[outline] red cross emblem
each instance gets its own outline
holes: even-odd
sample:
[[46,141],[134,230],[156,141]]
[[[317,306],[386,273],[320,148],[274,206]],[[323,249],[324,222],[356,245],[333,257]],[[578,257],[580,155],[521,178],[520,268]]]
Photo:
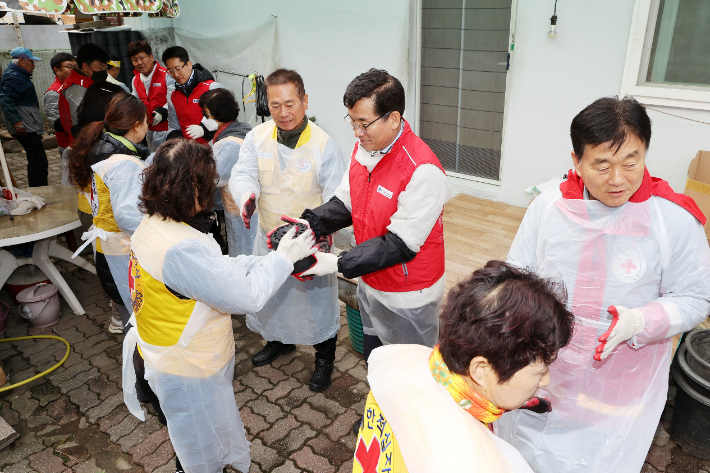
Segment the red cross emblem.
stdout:
[[379,443],[377,437],[373,435],[369,447],[366,446],[364,441],[361,436],[355,455],[355,458],[363,469],[363,473],[376,473],[378,464],[379,463],[380,453]]
[[626,274],[630,274],[632,270],[636,270],[637,268],[632,259],[627,259],[626,263],[622,263],[621,267],[625,270]]

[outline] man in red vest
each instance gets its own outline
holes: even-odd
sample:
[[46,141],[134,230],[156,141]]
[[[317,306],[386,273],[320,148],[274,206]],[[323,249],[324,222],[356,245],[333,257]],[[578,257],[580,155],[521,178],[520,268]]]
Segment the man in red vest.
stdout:
[[109,59],[109,54],[96,44],[88,43],[81,46],[77,52],[77,69],[73,69],[58,91],[59,95],[58,107],[59,111],[59,120],[53,124],[55,131],[68,133],[69,139],[70,146],[74,139],[72,127],[77,124],[77,110],[89,86],[96,82],[106,81],[108,74],[106,70]]
[[[53,125],[59,119],[59,90],[64,82],[70,75],[72,70],[77,67],[76,58],[69,53],[64,52],[60,52],[51,59],[50,65],[55,75],[55,80],[46,91],[43,100],[46,115],[49,123]],[[69,146],[69,135],[63,131],[56,131],[55,135],[57,139],[59,155],[63,157],[64,149]],[[68,181],[68,177],[64,160],[62,159],[64,171],[62,177],[61,185],[70,185]]]
[[160,144],[166,139],[168,132],[168,112],[167,107],[168,97],[175,91],[175,81],[167,72],[166,68],[157,63],[154,58],[151,47],[144,39],[129,44],[127,53],[134,67],[134,78],[132,84],[133,94],[143,102],[148,112],[150,119],[149,130],[146,135],[146,140],[151,151],[155,151]]
[[218,88],[222,88],[222,85],[215,81],[210,72],[197,63],[193,65],[189,58],[187,51],[181,46],[173,46],[163,52],[162,59],[168,72],[175,81],[175,91],[168,96],[168,139],[182,137],[194,140],[206,146],[212,137],[214,130],[209,130],[203,122],[204,119],[202,109],[199,105],[199,99],[204,92]]
[[348,86],[343,99],[348,111],[345,119],[352,127],[359,142],[355,144],[347,172],[332,199],[319,207],[305,210],[300,218],[308,222],[317,239],[353,224],[357,246],[338,256],[328,253],[316,253],[318,263],[303,275],[327,274],[339,270],[346,278],[359,278],[357,293],[364,334],[364,353],[366,361],[373,349],[383,344],[420,344],[433,347],[438,339],[437,309],[443,297],[445,286],[444,268],[443,207],[452,194],[446,175],[437,157],[420,138],[416,136],[402,116],[405,106],[405,93],[400,81],[383,70],[372,69],[355,78]]

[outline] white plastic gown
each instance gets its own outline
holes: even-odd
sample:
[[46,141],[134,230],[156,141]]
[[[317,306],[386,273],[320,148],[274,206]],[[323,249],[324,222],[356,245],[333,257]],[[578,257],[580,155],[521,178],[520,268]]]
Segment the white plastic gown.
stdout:
[[250,224],[250,229],[246,228],[241,217],[241,210],[238,203],[240,196],[231,196],[228,185],[232,170],[239,158],[242,140],[235,137],[225,137],[213,145],[213,153],[217,166],[217,172],[220,178],[218,185],[221,209],[225,211],[225,224],[230,256],[235,257],[242,254],[249,255],[253,254],[254,244],[256,237],[258,225],[258,214],[253,215]]
[[[568,307],[576,317],[575,331],[570,345],[561,351],[550,368],[551,382],[540,394],[552,400],[553,411],[548,415],[519,410],[507,413],[498,421],[499,435],[518,449],[536,472],[639,472],[649,449],[666,400],[671,352],[670,336],[690,330],[707,316],[710,305],[710,251],[702,226],[690,213],[669,201],[656,196],[639,203],[629,202],[617,208],[608,207],[598,201],[563,199],[558,187],[546,191],[532,202],[517,233],[508,257],[510,263],[531,269],[541,276],[562,279],[568,291]],[[618,345],[603,362],[593,360],[599,337],[610,327],[611,318],[606,309],[611,305],[640,309],[645,317],[645,328],[629,342]]]
[[[299,217],[305,208],[314,208],[333,197],[345,170],[345,163],[337,147],[331,138],[315,124],[309,122],[294,150],[277,143],[275,125],[272,120],[258,126],[248,133],[241,147],[239,160],[233,168],[229,183],[230,192],[237,201],[246,193],[255,193],[259,215],[259,227],[254,250],[254,255],[265,255],[270,252],[266,245],[266,233],[281,224],[280,215]],[[290,277],[273,298],[257,313],[247,313],[247,325],[251,330],[260,334],[268,341],[276,340],[288,344],[314,345],[334,337],[340,328],[336,273],[324,276],[316,276],[310,281],[302,282]]]
[[[170,439],[186,473],[221,473],[224,466],[229,464],[246,473],[250,467],[249,445],[235,400],[232,384],[234,372],[234,342],[230,313],[258,311],[284,281],[288,279],[293,267],[290,261],[281,253],[273,253],[266,257],[241,256],[234,258],[222,255],[219,246],[210,235],[205,235],[186,225],[147,216],[131,239],[132,249],[141,269],[174,291],[196,302],[193,310],[176,343],[170,346],[159,346],[146,343],[140,334],[135,314],[152,302],[147,298],[136,298],[130,329],[123,342],[123,382],[124,400],[130,412],[141,420],[146,420],[136,396],[133,354],[137,344],[145,361],[145,378],[158,398],[167,421]],[[132,274],[134,291],[141,292],[139,276]]]

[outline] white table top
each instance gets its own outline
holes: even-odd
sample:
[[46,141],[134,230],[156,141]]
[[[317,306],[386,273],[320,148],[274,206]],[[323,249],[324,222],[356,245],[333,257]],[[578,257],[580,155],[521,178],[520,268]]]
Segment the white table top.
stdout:
[[44,198],[46,204],[41,210],[34,210],[27,215],[15,216],[13,222],[8,215],[0,217],[0,248],[8,246],[40,240],[64,233],[68,231],[81,226],[77,212],[77,189],[73,186],[47,186],[23,189],[33,194]]

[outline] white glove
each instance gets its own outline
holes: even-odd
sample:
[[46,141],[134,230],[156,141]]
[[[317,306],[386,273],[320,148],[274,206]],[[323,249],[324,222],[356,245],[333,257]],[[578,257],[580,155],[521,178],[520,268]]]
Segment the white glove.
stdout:
[[204,129],[199,125],[191,125],[186,128],[186,132],[189,138],[194,140],[203,136],[204,134]]
[[598,340],[603,343],[597,347],[594,359],[600,361],[604,359],[622,342],[630,339],[642,331],[645,325],[645,319],[640,309],[630,309],[620,306],[609,306],[608,311],[613,317],[612,322],[609,328]]
[[152,121],[151,126],[155,126],[159,124],[162,120],[162,114],[161,114],[158,112],[154,112],[154,116]]
[[304,232],[300,235],[294,238],[297,228],[294,226],[283,236],[279,243],[278,248],[276,251],[283,254],[293,263],[305,258],[315,253],[318,249],[314,247],[314,236],[312,232]]
[[301,276],[321,276],[337,272],[338,268],[338,256],[331,253],[316,252],[314,255],[317,259],[317,263],[309,269],[301,274]]

